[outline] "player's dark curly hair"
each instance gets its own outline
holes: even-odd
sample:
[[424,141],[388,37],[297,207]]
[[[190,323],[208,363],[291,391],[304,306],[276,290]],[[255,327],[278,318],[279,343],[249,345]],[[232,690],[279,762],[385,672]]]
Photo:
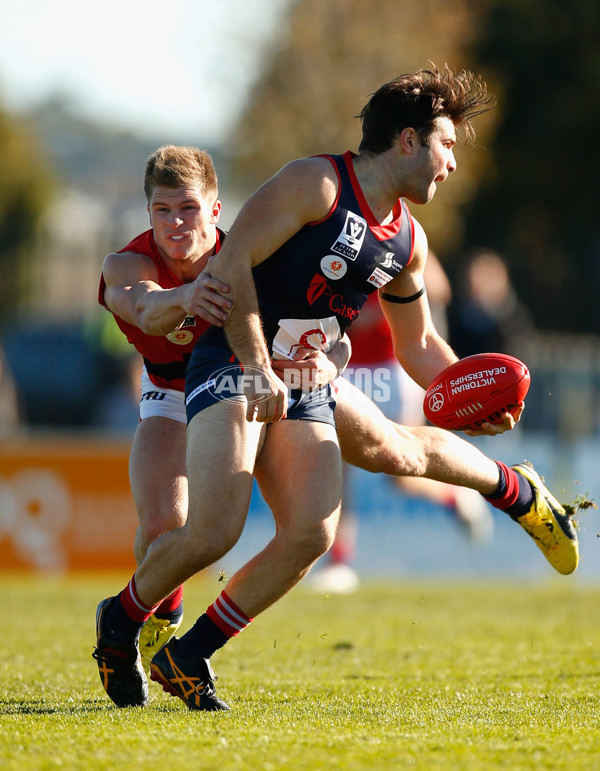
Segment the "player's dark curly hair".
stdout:
[[358,116],[362,122],[362,140],[358,150],[378,154],[387,151],[404,128],[410,127],[416,130],[425,147],[434,126],[434,120],[439,117],[449,117],[457,127],[461,126],[468,140],[474,141],[475,132],[471,124],[472,118],[490,109],[495,102],[495,98],[487,93],[487,87],[480,77],[464,69],[455,75],[446,64],[442,72],[432,64],[430,69],[423,69],[413,74],[404,74],[381,86],[371,97]]
[[148,202],[155,186],[175,187],[198,184],[202,194],[208,198],[216,198],[218,194],[218,179],[211,156],[204,151],[194,147],[184,146],[164,145],[151,154],[147,160],[144,179],[144,191]]

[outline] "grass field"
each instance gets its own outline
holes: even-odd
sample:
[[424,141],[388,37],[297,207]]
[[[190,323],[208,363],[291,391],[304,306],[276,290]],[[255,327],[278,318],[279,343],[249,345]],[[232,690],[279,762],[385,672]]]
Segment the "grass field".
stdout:
[[[558,578],[541,585],[423,583],[367,584],[352,596],[314,596],[300,586],[214,657],[219,693],[233,707],[230,713],[192,713],[151,682],[152,702],[148,708],[116,709],[103,692],[92,653],[94,638],[94,613],[98,600],[122,587],[126,576],[51,578],[0,575],[2,630],[0,634],[0,769],[213,769],[220,771],[247,769],[512,769],[600,769],[600,633],[597,620],[600,588]],[[215,576],[190,581],[186,597],[188,626],[222,588]]]

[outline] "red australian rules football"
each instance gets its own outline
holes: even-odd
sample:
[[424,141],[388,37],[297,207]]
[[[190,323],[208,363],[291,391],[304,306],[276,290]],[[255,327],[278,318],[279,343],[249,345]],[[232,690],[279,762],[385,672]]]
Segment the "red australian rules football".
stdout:
[[520,402],[524,401],[530,385],[530,374],[526,365],[517,358],[505,354],[493,353],[484,353],[462,358],[439,374],[429,386],[425,395],[423,407],[426,418],[437,427],[453,430],[479,430],[484,422],[502,423],[501,414],[506,411],[514,412]]

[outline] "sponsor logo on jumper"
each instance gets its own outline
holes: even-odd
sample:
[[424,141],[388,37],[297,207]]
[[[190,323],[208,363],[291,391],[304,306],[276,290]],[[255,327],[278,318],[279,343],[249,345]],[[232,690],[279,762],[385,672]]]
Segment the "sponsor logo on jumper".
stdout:
[[463,393],[461,392],[497,384],[496,377],[506,374],[506,367],[503,366],[495,368],[472,372],[450,381],[450,388],[453,395]]
[[303,347],[308,347],[317,350],[323,350],[327,345],[327,338],[323,331],[319,328],[308,330],[302,334],[299,340],[299,345]]
[[301,335],[298,342],[291,346],[288,353],[289,358],[293,357],[297,350],[302,347],[309,348],[313,350],[327,351],[328,347],[327,337],[321,329],[316,328],[308,330]]
[[309,285],[307,292],[307,300],[311,306],[328,290],[331,291],[325,278],[319,274],[315,274]]
[[386,254],[382,256],[383,255],[377,255],[376,259],[380,266],[383,268],[389,269],[393,267],[394,262],[393,257],[394,259],[394,252],[386,252]]
[[298,319],[288,318],[279,320],[279,327],[272,341],[272,352],[274,358],[291,359],[299,346],[309,346],[317,350],[328,352],[335,343],[339,340],[342,335],[339,318],[332,314],[324,318]]
[[387,270],[391,270],[395,272],[399,272],[405,267],[402,263],[395,258],[394,252],[386,252],[385,254],[376,256],[376,260],[379,266]]
[[331,249],[334,252],[341,255],[350,260],[356,260],[363,244],[367,228],[367,224],[365,220],[352,212],[348,212],[346,216],[346,221],[344,227]]
[[168,340],[176,344],[181,345],[185,345],[193,341],[194,337],[192,330],[188,330],[180,329],[173,332],[166,336]]
[[335,280],[342,278],[347,273],[347,263],[340,257],[329,255],[322,258],[320,265],[322,272],[329,278]]
[[196,328],[196,320],[194,316],[187,316],[176,330],[167,335],[166,334],[167,339],[176,344],[181,345],[185,345],[193,341],[194,335],[190,328]]
[[367,279],[368,283],[377,287],[377,288],[381,288],[390,281],[394,278],[377,266],[372,273]]
[[353,320],[358,316],[359,310],[348,306],[344,301],[343,294],[335,293],[320,274],[315,274],[307,290],[307,300],[311,306],[321,297],[326,298],[329,308],[333,313],[346,319]]

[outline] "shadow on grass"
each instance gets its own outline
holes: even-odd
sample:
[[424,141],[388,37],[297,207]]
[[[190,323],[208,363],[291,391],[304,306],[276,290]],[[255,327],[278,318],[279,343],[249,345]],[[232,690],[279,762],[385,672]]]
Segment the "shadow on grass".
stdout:
[[[119,709],[102,701],[94,699],[84,699],[79,702],[68,703],[60,702],[53,703],[43,699],[0,699],[0,714],[7,715],[46,715],[57,714],[81,716],[105,711],[112,708]],[[129,709],[139,709],[137,706]]]
[[135,707],[119,708],[108,700],[84,698],[79,701],[59,701],[53,702],[43,698],[0,698],[0,715],[58,715],[83,717],[103,713],[117,712],[123,715],[134,714],[140,711],[166,714],[178,711],[187,711],[184,704],[178,699],[174,699],[168,701],[154,700],[146,707]]

